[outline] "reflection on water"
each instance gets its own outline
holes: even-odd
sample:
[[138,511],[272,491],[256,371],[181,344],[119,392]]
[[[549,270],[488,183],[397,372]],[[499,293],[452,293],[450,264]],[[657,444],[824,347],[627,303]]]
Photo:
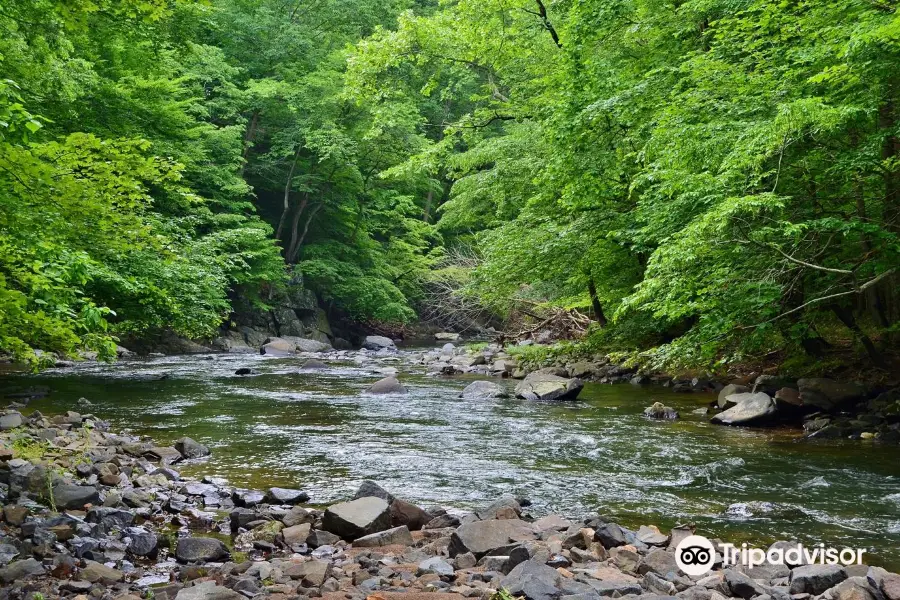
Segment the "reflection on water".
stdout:
[[[204,462],[180,467],[185,474],[225,476],[233,485],[260,488],[274,485],[303,488],[319,504],[349,497],[362,479],[372,479],[418,503],[471,508],[509,492],[532,499],[534,513],[554,511],[574,516],[598,512],[627,524],[655,523],[665,527],[692,520],[704,532],[734,541],[763,542],[779,538],[867,548],[885,564],[900,566],[900,471],[896,446],[846,441],[800,441],[792,430],[751,430],[713,426],[691,411],[706,404],[712,396],[673,394],[663,388],[587,385],[578,402],[549,404],[510,399],[483,401],[460,400],[457,394],[471,379],[426,377],[423,372],[394,361],[410,394],[370,397],[361,391],[379,377],[385,362],[349,360],[332,363],[327,371],[300,371],[301,359],[270,359],[258,356],[220,355],[164,358],[107,365],[87,365],[38,377],[5,378],[3,386],[47,385],[52,395],[29,406],[50,413],[76,408],[75,401],[83,395],[96,405],[90,411],[120,427],[169,443],[185,434],[212,447],[214,456]],[[678,422],[651,422],[642,417],[641,410],[657,399],[675,407],[683,416]],[[258,374],[241,378],[232,374],[237,367],[251,366]]]

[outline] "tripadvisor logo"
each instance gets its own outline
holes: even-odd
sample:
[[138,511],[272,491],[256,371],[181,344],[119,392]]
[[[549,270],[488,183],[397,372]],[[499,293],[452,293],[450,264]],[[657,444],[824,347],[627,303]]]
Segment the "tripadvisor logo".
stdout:
[[[839,563],[844,565],[861,564],[865,549],[844,548],[840,550],[833,548],[826,548],[824,543],[810,549],[800,544],[783,547],[773,546],[767,551],[757,548],[751,548],[745,543],[739,548],[729,543],[720,543],[721,561],[724,566],[742,564],[751,568],[765,564],[825,564],[834,565]],[[682,572],[690,576],[700,576],[710,571],[716,561],[716,546],[705,536],[691,535],[680,541],[675,550],[676,563]]]

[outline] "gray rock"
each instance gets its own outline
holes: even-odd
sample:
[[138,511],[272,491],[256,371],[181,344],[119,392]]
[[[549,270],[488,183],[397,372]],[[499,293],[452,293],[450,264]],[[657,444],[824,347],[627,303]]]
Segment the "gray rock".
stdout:
[[535,561],[525,561],[513,568],[508,575],[501,580],[500,587],[507,590],[514,597],[524,597],[528,600],[558,600],[561,594],[561,575],[553,568]]
[[735,384],[726,384],[719,392],[717,399],[717,404],[720,409],[726,409],[734,406],[735,402],[727,399],[729,395],[736,394],[740,394],[747,393],[751,391],[749,387],[745,385]]
[[99,492],[95,487],[66,484],[58,484],[53,487],[53,499],[58,509],[79,509],[83,508],[85,504],[97,504],[99,501]]
[[232,498],[236,506],[251,508],[260,505],[265,499],[265,494],[256,490],[235,490],[232,494]]
[[725,581],[729,587],[732,596],[741,598],[748,600],[753,597],[762,595],[766,592],[762,587],[747,575],[733,568],[724,570],[725,576]]
[[296,351],[314,353],[324,352],[332,350],[332,346],[326,342],[311,339],[296,337],[286,337],[285,339],[294,344]]
[[867,391],[865,386],[851,382],[840,382],[826,378],[804,378],[797,381],[801,401],[804,406],[811,406],[827,410],[832,410],[854,400],[862,399]]
[[282,529],[281,534],[287,546],[301,545],[307,542],[311,529],[310,523],[303,523],[301,524],[292,526]]
[[302,490],[273,487],[268,490],[265,496],[265,501],[271,504],[286,504],[290,505],[302,503],[308,501],[310,498],[308,494]]
[[158,539],[156,534],[143,527],[130,527],[123,530],[128,542],[128,551],[137,556],[155,557],[158,549]]
[[419,563],[417,569],[417,575],[420,576],[431,573],[441,576],[452,576],[455,571],[454,567],[449,563],[440,557],[436,556],[425,560]]
[[391,545],[397,545],[412,546],[414,542],[409,529],[405,526],[395,527],[387,530],[374,533],[357,538],[353,543],[353,547],[375,547]]
[[175,442],[174,447],[185,459],[195,459],[210,455],[210,451],[208,447],[188,437],[183,437]]
[[0,570],[0,580],[7,584],[30,577],[43,575],[46,572],[42,564],[34,558],[28,558],[28,559],[17,561]]
[[452,533],[448,549],[450,557],[470,552],[478,558],[490,553],[495,555],[499,549],[518,544],[518,542],[533,540],[537,537],[533,525],[518,519],[505,519],[502,520],[476,521],[462,525]]
[[601,543],[607,549],[624,545],[627,543],[624,532],[618,524],[612,523],[605,523],[595,528],[595,539]]
[[218,585],[213,581],[204,581],[191,587],[185,588],[180,590],[175,597],[175,600],[246,600],[242,594]]
[[654,549],[642,558],[637,567],[638,573],[643,575],[649,572],[653,572],[665,578],[671,573],[677,574],[679,571],[675,558],[674,552],[668,552],[662,549]]
[[283,357],[292,355],[296,349],[293,343],[281,338],[268,338],[265,344],[262,345],[260,349],[260,354],[268,356]]
[[389,394],[406,393],[407,389],[401,384],[397,378],[393,376],[388,376],[376,382],[364,391],[370,394]]
[[487,381],[475,381],[462,390],[461,397],[465,399],[478,400],[484,400],[498,398],[503,398],[509,396],[504,387],[495,382]]
[[636,536],[639,541],[649,546],[663,546],[668,544],[669,540],[669,536],[660,532],[659,529],[653,526],[642,525],[637,532]]
[[395,497],[375,482],[371,480],[364,480],[361,484],[354,496],[353,500],[366,497],[374,497],[383,499],[390,504],[395,500]]
[[531,373],[515,387],[515,395],[521,398],[532,400],[550,401],[555,400],[572,400],[576,398],[582,389],[584,384],[580,379],[575,378],[569,379],[553,375],[538,373]]
[[392,349],[396,349],[394,342],[389,338],[382,336],[367,336],[364,340],[362,346],[363,348],[371,350]]
[[300,580],[303,585],[307,587],[316,587],[321,586],[331,573],[331,563],[324,560],[312,560],[301,563],[295,563],[283,568],[284,574],[292,579]]
[[328,368],[327,364],[317,359],[308,359],[302,364],[301,369],[306,370],[323,370]]
[[844,568],[837,565],[829,565],[813,564],[800,566],[792,570],[789,580],[791,594],[807,593],[813,595],[818,595],[848,578]]
[[175,555],[178,561],[186,563],[209,562],[216,562],[229,558],[229,553],[226,547],[220,540],[212,538],[187,537],[178,539]]
[[109,507],[102,506],[92,508],[87,512],[86,520],[90,523],[97,523],[99,532],[105,535],[118,531],[120,532],[133,524],[134,520],[134,514],[130,511]]
[[850,577],[829,590],[832,600],[876,600],[876,596],[872,591],[869,585],[866,577],[856,576],[858,577]]
[[0,430],[8,430],[20,427],[23,423],[23,419],[21,414],[17,412],[11,412],[4,415],[0,416]]
[[322,528],[341,537],[346,540],[351,541],[364,536],[389,529],[391,525],[389,504],[384,499],[373,497],[365,497],[348,502],[332,505],[325,512]]
[[769,419],[776,412],[776,405],[768,395],[762,392],[753,394],[731,394],[728,399],[736,402],[736,405],[718,414],[711,419],[711,423],[730,425],[749,425],[763,423]]
[[108,585],[122,581],[124,578],[124,573],[118,570],[97,562],[88,560],[85,567],[81,569],[79,576],[81,580],[93,583],[100,583]]
[[330,546],[335,544],[340,541],[340,537],[332,533],[323,530],[313,529],[310,533],[306,541],[307,545],[312,548],[318,548],[322,546]]

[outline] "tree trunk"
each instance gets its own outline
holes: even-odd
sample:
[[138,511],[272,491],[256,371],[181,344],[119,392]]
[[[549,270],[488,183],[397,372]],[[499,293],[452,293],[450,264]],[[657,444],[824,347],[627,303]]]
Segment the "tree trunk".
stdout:
[[309,193],[306,192],[292,219],[291,234],[291,242],[285,250],[285,260],[290,264],[291,262],[290,257],[294,254],[294,250],[298,236],[299,221],[305,210],[308,204],[309,197]]
[[849,308],[838,306],[832,306],[832,311],[837,317],[857,338],[861,342],[874,366],[885,369],[887,369],[887,362],[883,354],[877,349],[875,345],[865,332],[861,328],[857,322],[852,312]]
[[423,213],[423,220],[425,223],[429,223],[431,218],[431,210],[433,195],[433,190],[429,189],[426,199],[426,201]]
[[308,215],[301,236],[296,240],[296,244],[292,244],[292,249],[289,262],[292,264],[296,264],[300,249],[309,229],[311,222],[317,213],[324,205],[324,201],[323,201],[312,208]]
[[292,180],[300,154],[300,149],[298,148],[295,153],[291,166],[289,170],[284,190],[283,211],[277,228],[275,238],[281,240],[284,224],[289,213],[290,203],[289,203],[292,184]]
[[603,311],[602,306],[597,295],[597,292],[595,282],[592,276],[588,279],[588,288],[593,311],[597,320],[601,327],[605,327],[608,322]]

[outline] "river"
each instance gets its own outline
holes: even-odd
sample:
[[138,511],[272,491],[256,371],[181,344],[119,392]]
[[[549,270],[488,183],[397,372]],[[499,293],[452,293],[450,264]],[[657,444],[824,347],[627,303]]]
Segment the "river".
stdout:
[[[373,479],[400,496],[423,505],[477,507],[507,492],[532,500],[531,514],[557,512],[572,516],[596,512],[631,526],[652,523],[665,527],[693,521],[701,533],[737,543],[744,541],[759,545],[779,538],[869,549],[873,563],[900,567],[900,463],[897,446],[863,441],[800,441],[798,430],[730,428],[710,425],[706,416],[692,413],[713,399],[710,395],[672,393],[665,388],[587,384],[578,401],[548,404],[515,399],[472,401],[459,399],[459,393],[474,377],[433,377],[407,359],[415,350],[404,350],[397,359],[376,359],[349,354],[320,371],[302,371],[299,358],[275,359],[252,355],[198,355],[122,361],[114,365],[86,364],[33,376],[5,376],[0,382],[6,390],[45,385],[52,393],[28,406],[49,413],[77,410],[76,399],[86,396],[93,404],[89,411],[121,428],[168,443],[186,435],[212,447],[210,459],[177,467],[185,474],[222,476],[238,487],[298,487],[307,491],[316,505],[349,497],[363,479]],[[362,391],[392,366],[410,390],[406,395],[372,396]],[[674,422],[652,422],[642,416],[642,410],[657,399],[678,409],[682,418]],[[238,367],[253,367],[255,375],[234,376]]]

